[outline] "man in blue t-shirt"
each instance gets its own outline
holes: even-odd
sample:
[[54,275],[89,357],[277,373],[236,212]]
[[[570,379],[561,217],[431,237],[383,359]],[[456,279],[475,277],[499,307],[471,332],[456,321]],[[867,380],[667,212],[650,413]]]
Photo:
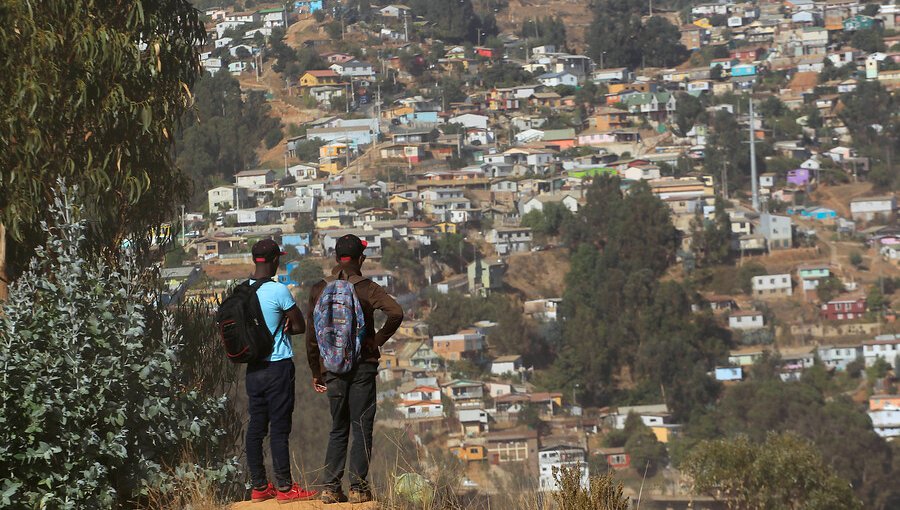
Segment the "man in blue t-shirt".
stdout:
[[[276,498],[279,503],[312,499],[318,491],[307,491],[292,481],[288,440],[290,435],[295,391],[295,368],[290,334],[304,334],[306,323],[287,286],[270,280],[259,287],[257,294],[265,322],[274,337],[273,353],[265,360],[248,364],[246,376],[246,389],[248,397],[250,418],[246,435],[246,454],[251,478],[253,502]],[[258,241],[251,249],[256,269],[250,279],[251,284],[261,279],[271,280],[276,274],[283,252],[272,239]],[[275,484],[269,483],[263,460],[263,442],[267,432],[270,437],[271,456],[275,477]]]

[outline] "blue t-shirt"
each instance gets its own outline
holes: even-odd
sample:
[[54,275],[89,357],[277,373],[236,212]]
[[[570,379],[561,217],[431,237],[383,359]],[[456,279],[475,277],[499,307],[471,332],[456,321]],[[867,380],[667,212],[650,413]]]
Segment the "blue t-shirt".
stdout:
[[[286,311],[296,306],[293,296],[286,286],[274,281],[263,284],[257,291],[257,295],[266,324],[272,333],[274,340],[273,353],[266,359],[272,362],[292,358],[293,356],[291,337],[284,332],[285,316]],[[255,280],[251,279],[249,283],[253,284]]]

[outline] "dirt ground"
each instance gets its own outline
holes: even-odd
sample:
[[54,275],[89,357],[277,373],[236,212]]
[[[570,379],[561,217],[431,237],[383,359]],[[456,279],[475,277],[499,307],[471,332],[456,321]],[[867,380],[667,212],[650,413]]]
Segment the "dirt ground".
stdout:
[[813,201],[826,207],[833,209],[841,216],[846,218],[850,218],[850,201],[858,197],[870,194],[872,190],[872,184],[867,182],[861,182],[835,186],[831,186],[821,185],[811,196]]
[[497,22],[501,31],[512,32],[518,34],[524,22],[528,19],[550,15],[558,16],[564,21],[566,28],[567,43],[574,50],[579,52],[585,50],[585,36],[593,20],[588,2],[573,0],[510,0],[507,8],[496,14]]
[[562,248],[557,248],[552,250],[514,254],[508,258],[508,268],[505,279],[506,284],[520,293],[523,299],[527,300],[551,297],[561,297],[565,287],[564,280],[570,268],[569,256],[568,251]]

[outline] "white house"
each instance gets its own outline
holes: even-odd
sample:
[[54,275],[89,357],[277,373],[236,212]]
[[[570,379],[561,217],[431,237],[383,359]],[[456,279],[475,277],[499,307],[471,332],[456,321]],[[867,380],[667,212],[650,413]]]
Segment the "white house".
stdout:
[[401,401],[397,406],[397,411],[406,419],[438,418],[442,418],[443,414],[443,405],[439,399],[435,401]]
[[488,125],[488,117],[484,115],[472,114],[466,113],[468,114],[463,114],[449,118],[447,122],[449,124],[459,124],[467,128],[487,129]]
[[228,37],[221,37],[223,38],[219,38],[214,41],[214,46],[216,49],[221,48],[227,47],[232,43],[233,39]]
[[670,418],[669,410],[666,404],[622,406],[617,407],[616,412],[610,415],[613,428],[620,430],[624,429],[627,418],[630,414],[634,414],[639,417],[644,425],[650,427],[662,425],[666,424]]
[[574,74],[567,72],[556,72],[554,73],[546,73],[541,75],[536,78],[538,82],[548,87],[565,86],[570,86],[575,87],[578,83],[578,79]]
[[287,167],[286,174],[293,177],[299,181],[315,179],[317,177],[318,169],[318,165],[310,164],[297,164]]
[[877,434],[883,438],[895,438],[900,437],[900,408],[887,404],[884,408],[876,410],[871,410],[867,412],[872,422],[874,430]]
[[621,67],[623,68],[612,68],[598,69],[593,72],[591,76],[592,80],[596,83],[601,83],[614,81],[623,82],[631,81],[632,75],[631,71],[627,68]]
[[519,355],[507,355],[505,356],[501,356],[493,360],[491,364],[491,373],[495,375],[513,374],[519,371],[522,367],[522,357]]
[[740,311],[732,312],[729,318],[729,326],[731,329],[746,330],[758,329],[764,327],[764,320],[763,315],[761,312],[753,310],[746,310],[744,311]]
[[759,178],[759,186],[763,188],[770,188],[774,187],[776,174],[772,173],[762,173]]
[[250,66],[249,62],[239,61],[235,61],[237,62],[232,62],[228,64],[228,69],[230,74],[237,76],[246,71]]
[[897,200],[896,196],[890,195],[885,196],[867,197],[853,199],[850,204],[852,219],[854,220],[871,221],[879,217],[883,219],[888,219],[897,209]]
[[263,188],[272,184],[275,178],[275,172],[267,169],[257,169],[253,170],[245,170],[235,174],[235,185],[253,189]]
[[411,9],[404,5],[396,4],[392,4],[379,9],[379,14],[384,17],[398,18],[402,18],[410,15]]
[[499,227],[489,231],[486,239],[489,244],[491,244],[498,255],[506,255],[511,253],[526,252],[531,249],[532,233],[530,228],[522,227]]
[[548,203],[560,203],[573,213],[577,213],[579,206],[578,199],[569,194],[561,193],[544,193],[533,197],[524,202],[521,212],[523,215],[535,210],[539,211],[543,211],[544,205]]
[[640,166],[627,167],[619,173],[626,179],[636,181],[639,180],[652,180],[660,178],[660,168],[655,165],[644,165]]
[[466,408],[457,410],[457,418],[461,425],[462,433],[468,437],[472,437],[488,431],[489,427],[489,419],[488,414],[483,408]]
[[872,366],[879,357],[893,366],[895,359],[900,353],[900,334],[888,334],[876,336],[874,340],[864,341],[862,345],[864,358],[866,366]]
[[441,397],[440,387],[422,385],[424,386],[418,386],[408,391],[401,393],[400,398],[404,401],[411,401],[415,402],[422,401],[440,401]]
[[845,370],[847,365],[863,356],[863,349],[861,345],[858,344],[854,345],[821,345],[817,347],[817,355],[826,368],[833,369],[841,371]]
[[372,65],[368,63],[355,60],[351,60],[343,63],[335,63],[330,66],[331,69],[341,76],[346,76],[354,78],[366,78],[374,76],[374,70]]
[[753,296],[759,298],[787,296],[792,296],[792,282],[790,274],[773,274],[769,275],[761,275],[752,278],[752,288]]
[[230,209],[244,207],[248,202],[248,188],[239,186],[221,186],[208,190],[208,203],[210,213],[214,213],[222,209]]
[[580,484],[583,489],[589,487],[589,470],[584,449],[578,447],[561,445],[542,448],[539,452],[538,462],[539,466],[539,490],[543,492],[551,492],[559,490],[553,471],[564,468],[576,469],[580,470]]

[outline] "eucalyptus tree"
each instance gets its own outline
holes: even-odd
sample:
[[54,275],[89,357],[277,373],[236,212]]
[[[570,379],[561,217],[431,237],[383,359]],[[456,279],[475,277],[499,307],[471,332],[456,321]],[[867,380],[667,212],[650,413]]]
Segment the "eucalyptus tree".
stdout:
[[9,243],[0,267],[8,260],[10,268],[2,272],[13,276],[23,270],[40,235],[40,222],[47,219],[48,207],[60,179],[82,191],[85,217],[90,219],[87,249],[99,253],[110,253],[130,236],[140,245],[147,232],[171,217],[190,191],[190,181],[175,167],[172,143],[176,122],[191,105],[190,88],[200,72],[196,48],[206,35],[198,13],[187,0],[125,0],[116,2],[100,0],[25,0],[3,3],[0,14],[0,104],[0,237]]

